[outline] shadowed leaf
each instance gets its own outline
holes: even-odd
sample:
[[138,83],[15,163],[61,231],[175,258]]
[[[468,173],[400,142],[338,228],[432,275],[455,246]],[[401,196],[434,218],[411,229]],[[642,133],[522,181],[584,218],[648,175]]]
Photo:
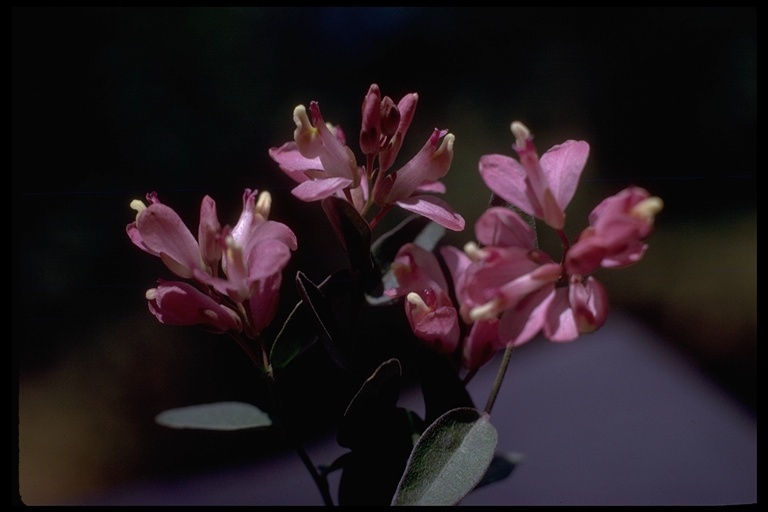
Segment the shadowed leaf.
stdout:
[[426,429],[414,448],[392,501],[392,505],[424,505],[447,506],[455,505],[476,487],[486,473],[493,459],[497,441],[497,431],[489,421],[488,415],[471,408],[459,408],[447,412]]

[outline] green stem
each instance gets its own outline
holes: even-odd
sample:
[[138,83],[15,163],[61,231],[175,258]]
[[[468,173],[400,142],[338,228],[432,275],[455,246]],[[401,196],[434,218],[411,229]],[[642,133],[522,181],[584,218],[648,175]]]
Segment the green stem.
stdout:
[[284,438],[293,448],[310,474],[321,495],[323,502],[325,506],[334,506],[333,500],[330,492],[327,479],[322,476],[304,448],[294,437],[285,422],[284,406],[279,398],[276,388],[276,382],[273,375],[270,371],[269,387],[273,400],[277,406],[280,430]]
[[506,371],[510,361],[512,353],[514,350],[514,346],[508,345],[505,351],[490,394],[484,410],[488,414],[490,414],[491,410],[498,395],[501,385],[506,374]]

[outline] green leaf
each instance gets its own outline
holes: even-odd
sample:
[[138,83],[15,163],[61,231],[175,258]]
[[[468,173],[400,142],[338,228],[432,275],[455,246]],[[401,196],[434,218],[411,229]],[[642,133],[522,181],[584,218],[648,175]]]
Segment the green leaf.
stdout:
[[[316,325],[312,318],[314,314],[307,303],[302,300],[297,303],[284,323],[271,346],[269,358],[271,368],[277,370],[285,368],[291,361],[310,347],[318,340]],[[349,292],[349,272],[346,268],[329,275],[318,287],[326,298],[333,304],[341,300],[341,297]]]
[[374,267],[370,251],[371,243],[371,230],[366,220],[359,214],[351,203],[339,197],[331,196],[322,200],[322,206],[335,232],[348,256],[352,270],[368,276]]
[[298,271],[296,275],[296,283],[298,291],[302,299],[309,307],[321,338],[328,353],[337,365],[341,368],[347,368],[347,363],[345,358],[338,349],[337,344],[345,345],[345,339],[332,308],[320,289],[302,272]]
[[351,448],[372,437],[371,431],[380,421],[379,415],[387,413],[396,406],[400,390],[400,379],[402,372],[401,364],[395,357],[383,362],[366,380],[350,402],[346,410],[337,435],[338,443],[342,446]]
[[172,428],[183,429],[192,429],[225,431],[268,427],[272,425],[270,417],[256,406],[246,403],[230,401],[205,404],[184,407],[166,410],[156,416],[155,421],[160,425]]
[[488,415],[471,408],[459,408],[447,412],[428,427],[420,438],[413,450],[392,501],[392,505],[406,506],[417,505],[451,506],[459,503],[481,480],[486,473],[493,459],[497,441],[497,431],[489,421]]

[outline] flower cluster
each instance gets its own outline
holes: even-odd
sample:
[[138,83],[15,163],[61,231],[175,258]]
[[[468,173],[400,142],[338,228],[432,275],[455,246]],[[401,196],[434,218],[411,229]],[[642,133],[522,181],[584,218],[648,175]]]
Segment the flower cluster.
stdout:
[[298,244],[293,231],[284,224],[268,220],[271,204],[270,193],[245,190],[243,196],[243,210],[234,228],[220,225],[214,200],[207,195],[202,199],[197,241],[175,210],[160,202],[155,192],[146,195],[148,205],[139,200],[132,201],[131,207],[137,211],[136,220],[126,226],[126,231],[132,242],[142,250],[160,258],[173,273],[187,281],[171,281],[159,280],[158,285],[146,292],[149,309],[160,322],[173,325],[199,325],[213,332],[243,333],[253,339],[271,322],[276,312],[283,270]]
[[429,193],[445,193],[445,187],[439,180],[448,173],[453,157],[455,136],[447,131],[435,128],[420,151],[398,170],[391,170],[413,118],[418,100],[418,93],[407,93],[397,104],[388,96],[382,97],[378,84],[372,84],[363,101],[359,146],[365,157],[365,163],[359,166],[352,150],[346,144],[346,138],[341,128],[327,123],[322,116],[318,102],[312,101],[309,108],[311,120],[304,105],[297,106],[292,114],[295,123],[294,140],[269,150],[270,155],[284,172],[299,184],[291,192],[299,199],[310,202],[320,200],[333,195],[347,199],[364,217],[374,204],[381,209],[370,223],[372,229],[387,211],[396,205],[403,209],[423,216],[451,230],[460,231],[464,228],[465,220],[445,202]]
[[[291,194],[306,202],[319,201],[349,259],[349,265],[316,283],[299,270],[294,281],[301,298],[274,339],[267,340],[263,330],[275,319],[283,273],[298,242],[290,227],[268,219],[271,207],[270,193],[245,189],[242,213],[234,227],[220,225],[214,200],[207,196],[202,199],[197,239],[173,209],[160,202],[155,192],[131,203],[138,215],[125,229],[133,244],[159,258],[179,279],[161,281],[145,293],[150,312],[163,324],[200,326],[212,332],[231,334],[261,371],[271,389],[270,415],[249,403],[225,402],[169,410],[157,416],[158,423],[176,428],[249,429],[274,426],[270,416],[285,411],[277,382],[291,376],[282,371],[317,341],[355,389],[343,395],[352,397],[338,423],[337,443],[348,451],[329,464],[316,466],[281,417],[275,424],[291,442],[318,487],[325,505],[333,505],[327,473],[341,469],[338,497],[339,505],[455,505],[478,485],[494,461],[510,471],[517,461],[495,451],[497,434],[489,419],[512,349],[541,334],[551,341],[566,342],[602,327],[609,312],[607,292],[593,274],[599,269],[624,267],[642,260],[662,200],[633,185],[602,201],[588,216],[588,226],[573,240],[565,234],[566,208],[573,198],[590,149],[586,141],[567,140],[539,156],[528,128],[516,121],[511,125],[517,159],[504,155],[482,155],[478,174],[492,192],[490,205],[474,224],[474,238],[461,249],[438,243],[446,229],[462,231],[466,221],[435,193],[446,192],[442,179],[452,164],[455,136],[447,130],[435,128],[420,151],[399,168],[394,165],[415,113],[418,95],[409,92],[396,103],[373,83],[363,99],[359,146],[363,159],[359,164],[341,128],[325,122],[317,101],[294,107],[294,139],[268,151],[281,170],[297,183]],[[402,356],[379,360],[369,318],[403,313],[396,301],[401,301],[413,334],[400,331],[396,341],[407,345],[403,354],[414,356],[424,400],[424,418],[397,405]],[[501,349],[507,350],[483,411],[476,409],[465,387],[470,378]],[[562,254],[557,260],[540,248],[534,227],[538,220],[553,230],[561,242]],[[392,230],[374,237],[376,226],[395,206],[412,214]],[[245,338],[256,341],[262,354],[256,355]],[[411,351],[423,344],[429,349]]]
[[583,141],[569,140],[548,150],[540,159],[529,131],[522,123],[514,122],[511,127],[520,161],[504,155],[484,155],[479,162],[480,173],[487,186],[497,195],[524,213],[541,220],[556,231],[563,244],[563,257],[559,263],[538,248],[536,232],[514,209],[498,206],[487,208],[475,225],[476,242],[466,243],[464,253],[453,247],[441,247],[441,254],[452,277],[458,307],[449,299],[449,290],[436,257],[413,244],[403,245],[392,268],[399,286],[387,291],[391,297],[406,296],[406,313],[416,335],[439,352],[451,353],[459,346],[459,332],[469,330],[461,346],[461,362],[464,367],[473,370],[484,364],[502,347],[523,345],[541,331],[550,341],[572,341],[582,334],[592,332],[604,324],[609,308],[606,290],[591,273],[601,267],[612,268],[627,266],[640,260],[648,247],[643,241],[651,234],[655,215],[663,208],[661,199],[638,187],[630,187],[602,201],[589,215],[589,224],[572,245],[564,232],[565,210],[574,194],[589,153],[589,145]]

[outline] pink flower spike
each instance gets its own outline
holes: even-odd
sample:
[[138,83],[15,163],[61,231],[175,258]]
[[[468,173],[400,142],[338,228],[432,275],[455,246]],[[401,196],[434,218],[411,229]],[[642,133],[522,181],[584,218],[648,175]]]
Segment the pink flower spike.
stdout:
[[171,281],[162,283],[146,292],[149,310],[161,323],[181,326],[200,325],[216,333],[223,333],[229,331],[240,332],[242,328],[242,322],[235,311],[221,304],[188,283],[176,281]]

